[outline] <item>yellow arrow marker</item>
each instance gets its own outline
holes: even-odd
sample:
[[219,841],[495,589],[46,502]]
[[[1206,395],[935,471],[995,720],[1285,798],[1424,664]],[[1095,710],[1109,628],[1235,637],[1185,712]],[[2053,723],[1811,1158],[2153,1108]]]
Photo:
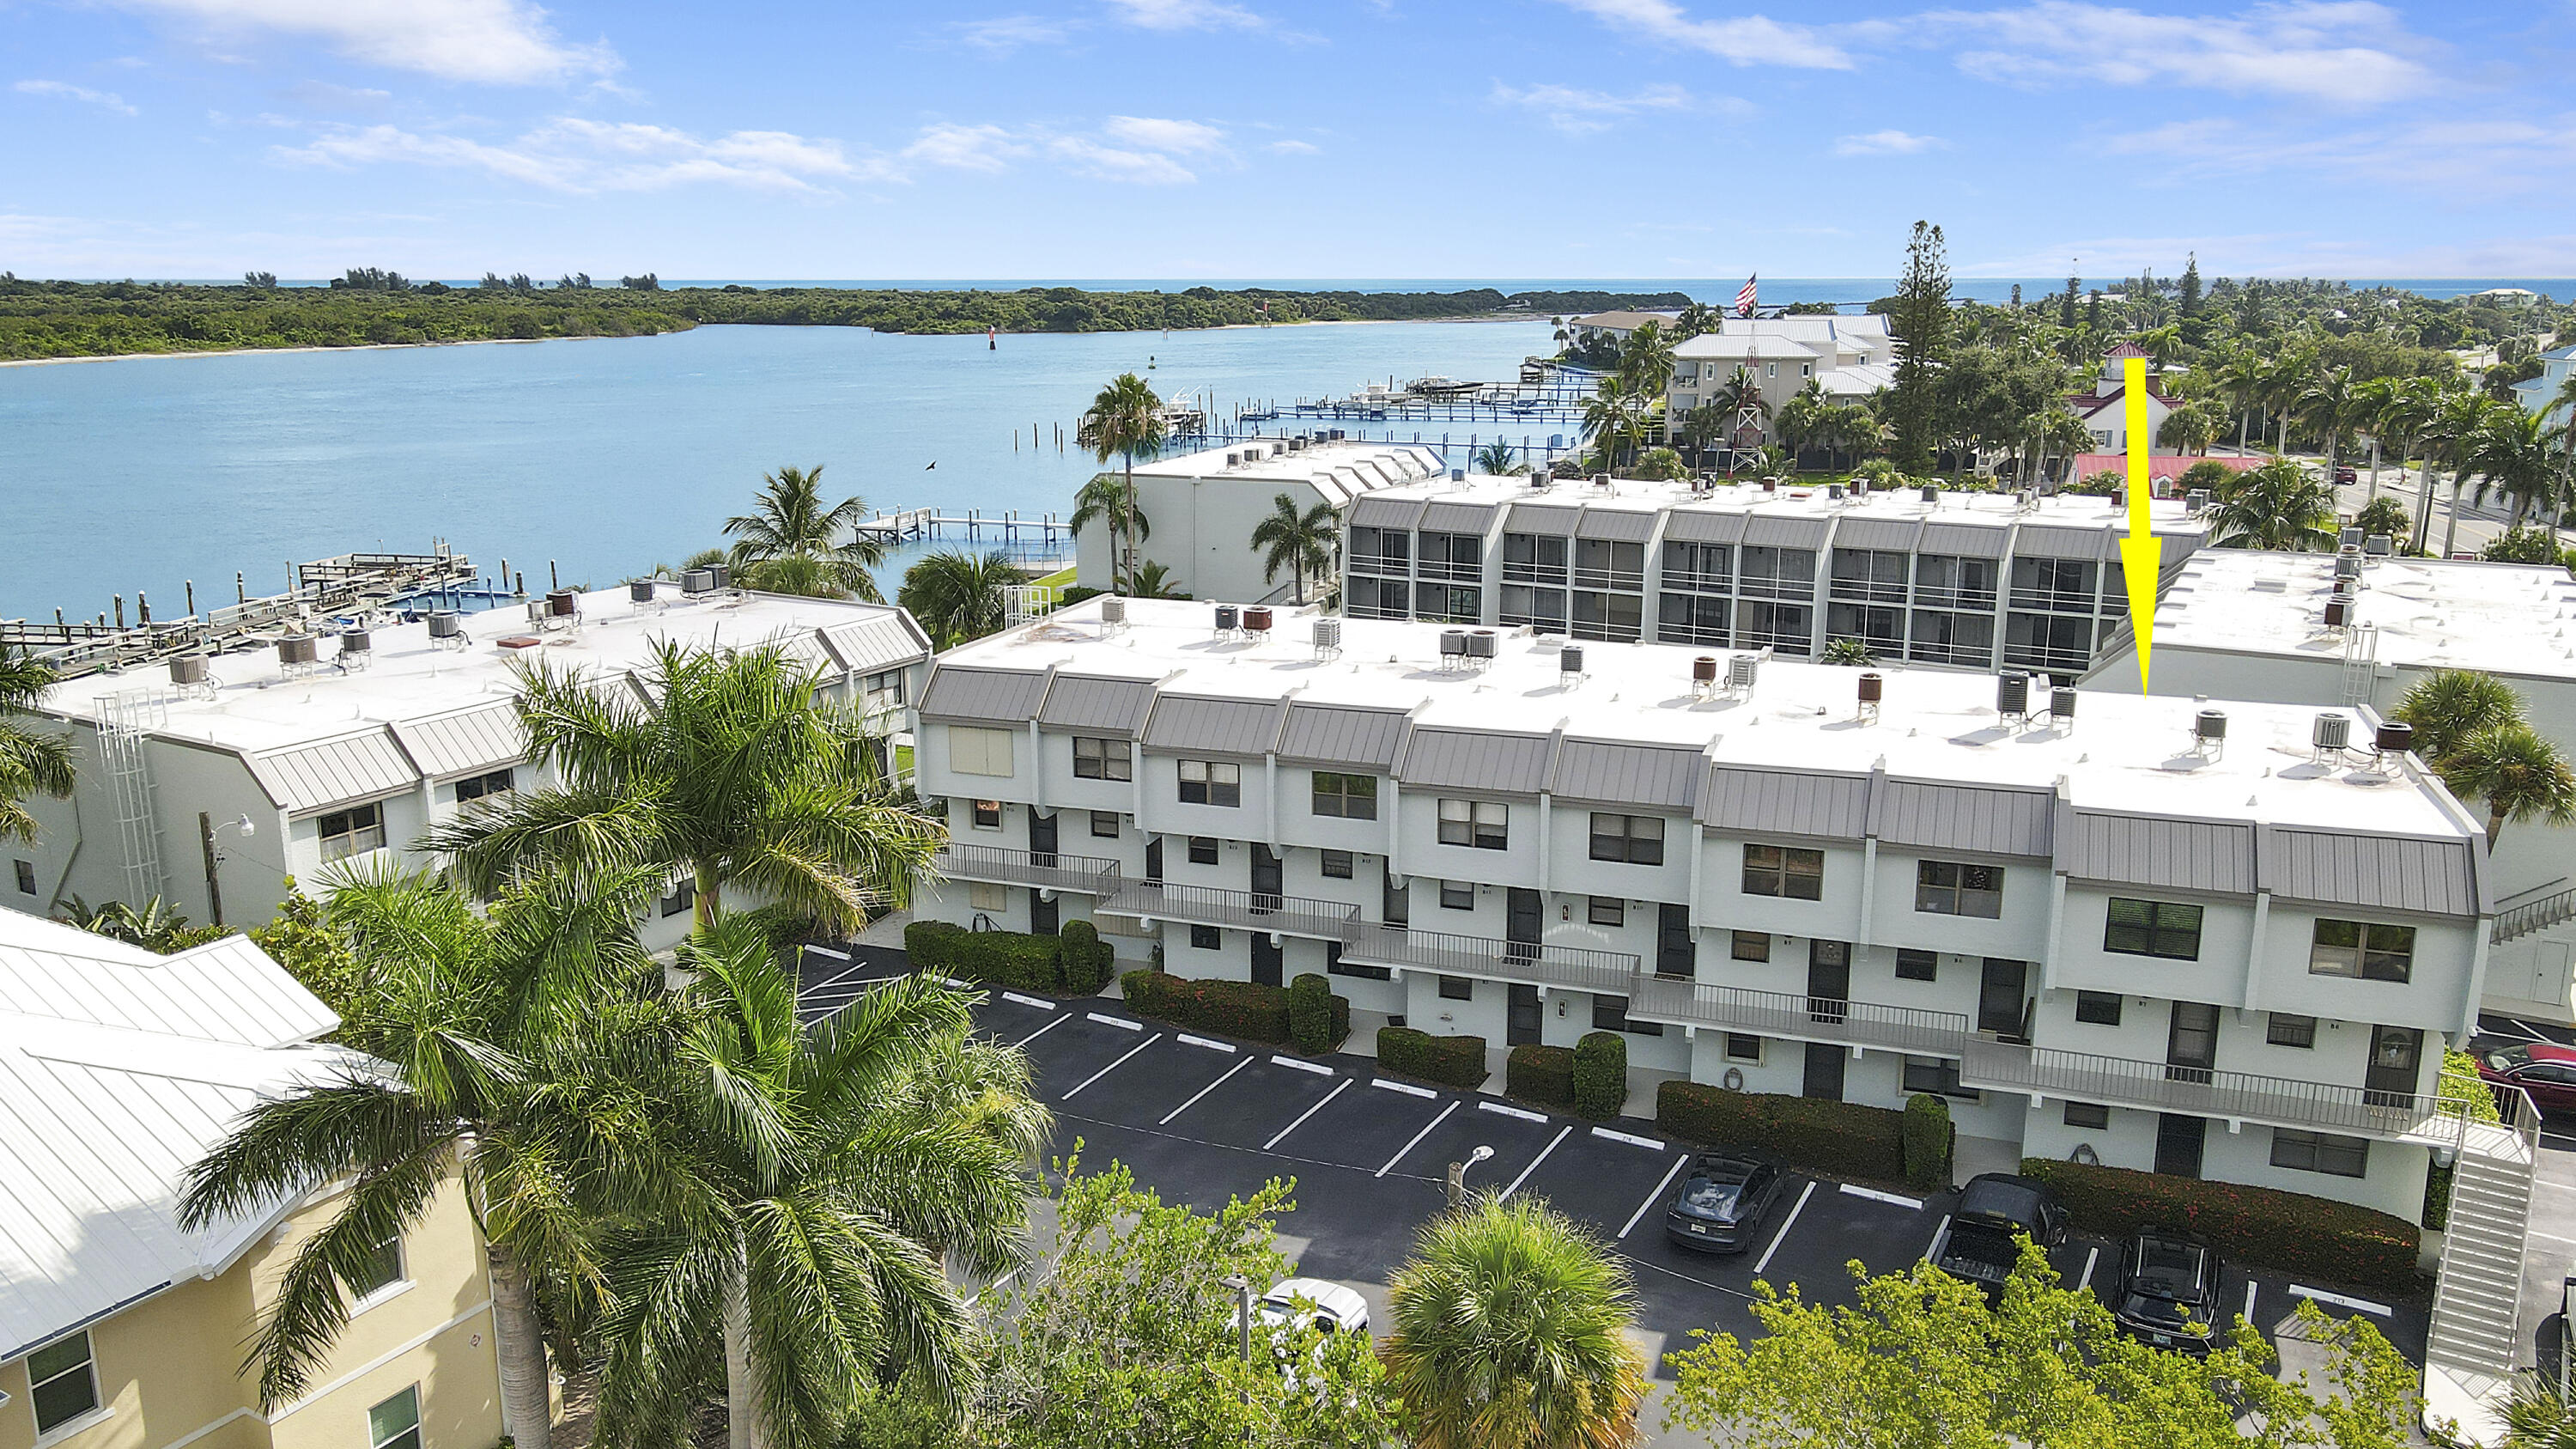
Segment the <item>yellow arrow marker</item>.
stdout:
[[2127,439],[2127,497],[2130,532],[2120,543],[2142,694],[2147,692],[2152,652],[2152,636],[2162,543],[2151,531],[2149,501],[2152,487],[2148,472],[2149,422],[2145,358],[2131,358],[2124,360],[2124,410]]

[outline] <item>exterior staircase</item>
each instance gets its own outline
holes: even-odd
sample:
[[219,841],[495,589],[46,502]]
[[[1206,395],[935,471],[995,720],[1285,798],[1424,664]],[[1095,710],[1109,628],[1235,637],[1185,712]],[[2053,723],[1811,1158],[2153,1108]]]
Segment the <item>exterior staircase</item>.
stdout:
[[2494,1444],[2502,1427],[2494,1414],[2510,1386],[2523,1346],[2519,1326],[2525,1237],[2538,1153],[2538,1113],[2519,1093],[2499,1093],[2501,1107],[2516,1117],[2515,1125],[2460,1120],[2454,1142],[2457,1154],[2449,1217],[2434,1297],[2426,1354],[2426,1420],[2447,1419],[2460,1442]]

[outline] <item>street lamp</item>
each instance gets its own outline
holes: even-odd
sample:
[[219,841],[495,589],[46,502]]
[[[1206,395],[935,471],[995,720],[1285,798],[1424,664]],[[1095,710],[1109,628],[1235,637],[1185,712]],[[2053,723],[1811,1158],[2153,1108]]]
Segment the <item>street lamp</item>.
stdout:
[[1468,1169],[1495,1156],[1494,1149],[1488,1145],[1478,1145],[1465,1161],[1450,1163],[1447,1175],[1447,1196],[1449,1208],[1454,1211],[1464,1205],[1465,1181]]
[[218,866],[228,857],[217,846],[217,832],[221,829],[234,829],[246,840],[255,836],[255,822],[246,813],[218,826],[209,812],[200,812],[199,819],[205,878],[209,896],[210,916],[214,925],[220,927],[225,924],[221,897]]
[[1248,1367],[1252,1362],[1252,1310],[1251,1283],[1243,1276],[1235,1273],[1222,1280],[1223,1286],[1233,1289],[1237,1295],[1240,1342],[1243,1360]]

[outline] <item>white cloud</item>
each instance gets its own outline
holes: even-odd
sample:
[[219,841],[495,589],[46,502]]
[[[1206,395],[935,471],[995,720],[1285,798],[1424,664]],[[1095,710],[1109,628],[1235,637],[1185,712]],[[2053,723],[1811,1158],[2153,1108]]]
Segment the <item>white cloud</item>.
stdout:
[[1110,146],[1086,137],[1056,137],[1047,144],[1049,153],[1067,164],[1074,173],[1104,180],[1141,185],[1173,185],[1193,183],[1197,175],[1170,157],[1156,152]]
[[2157,15],[2079,0],[2043,0],[2023,8],[1985,11],[1934,11],[1915,18],[1923,34],[1947,40],[1965,31],[1987,44],[1961,50],[1957,64],[1978,78],[2028,85],[2089,81],[2119,85],[2187,87],[2358,106],[2395,100],[2426,89],[2433,77],[2417,57],[2429,48],[2406,30],[2397,12],[2372,0],[2304,0],[2260,4],[2234,15]]
[[[1075,174],[1137,185],[1177,185],[1195,182],[1198,174],[1177,157],[1196,157],[1226,165],[1235,161],[1223,130],[1200,121],[1111,115],[1102,122],[1096,133],[1080,133],[1035,126],[1014,130],[993,124],[938,123],[924,127],[914,142],[901,153],[904,160],[961,170],[999,173],[1016,161],[1041,156],[1053,159]],[[1304,142],[1273,143],[1272,150],[1314,150]]]
[[312,109],[345,112],[381,112],[391,100],[391,93],[380,89],[348,87],[314,80],[305,80],[282,92],[285,98]]
[[1909,133],[1899,129],[1889,129],[1870,133],[1841,136],[1832,147],[1836,155],[1848,156],[1909,155],[1936,148],[1946,148],[1948,143],[1937,137]]
[[1030,148],[1000,126],[987,124],[974,126],[940,123],[925,126],[916,140],[901,153],[907,159],[947,168],[993,172],[1004,170],[1009,161],[1029,154]]
[[553,31],[542,9],[523,0],[239,0],[115,0],[125,7],[196,22],[218,34],[270,31],[319,40],[351,58],[374,65],[423,73],[447,80],[494,84],[554,83],[614,73],[620,62],[604,43],[583,45],[566,42]]
[[1668,45],[1700,50],[1739,66],[1769,64],[1805,68],[1846,69],[1853,65],[1849,54],[1814,27],[1777,22],[1759,15],[1713,20],[1693,19],[1671,0],[1561,0],[1569,6],[1617,27]]
[[[1617,120],[1650,111],[1674,111],[1692,109],[1700,105],[1683,87],[1667,84],[1651,85],[1631,94],[1618,95],[1553,84],[1539,84],[1520,89],[1496,82],[1489,97],[1494,103],[1525,108],[1546,116],[1553,126],[1570,134],[1587,134],[1605,130]],[[1721,109],[1742,109],[1742,103],[1729,99],[1714,103]]]
[[302,147],[277,147],[273,153],[285,161],[343,167],[399,162],[482,171],[522,183],[572,193],[658,190],[678,185],[707,182],[774,190],[812,192],[828,181],[900,181],[900,175],[880,157],[850,157],[839,142],[772,131],[738,131],[707,139],[668,127],[561,117],[547,122],[506,144],[493,145],[454,135],[410,132],[391,125],[337,128]]
[[1071,27],[1067,24],[1032,15],[1020,14],[952,24],[951,28],[965,44],[992,52],[1005,52],[1022,46],[1059,44],[1068,37]]
[[1281,155],[1308,155],[1319,154],[1320,148],[1313,144],[1300,140],[1284,139],[1268,143],[1265,149]]
[[2305,174],[2328,173],[2374,182],[2425,182],[2453,194],[2499,195],[2554,189],[2576,164],[2576,112],[2496,117],[2445,116],[2321,133],[2251,125],[2227,118],[2182,121],[2110,139],[2105,148],[2117,154],[2153,156],[2171,179],[2245,176],[2286,169]]
[[1220,0],[1107,0],[1113,17],[1127,24],[1144,29],[1168,31],[1237,28],[1260,28],[1267,23],[1260,15]]
[[1133,146],[1153,151],[1184,154],[1223,152],[1224,132],[1212,126],[1193,121],[1119,116],[1107,118],[1102,129],[1110,137]]
[[64,82],[44,79],[29,79],[16,82],[12,88],[18,93],[78,101],[130,116],[138,114],[138,110],[114,93],[95,90]]

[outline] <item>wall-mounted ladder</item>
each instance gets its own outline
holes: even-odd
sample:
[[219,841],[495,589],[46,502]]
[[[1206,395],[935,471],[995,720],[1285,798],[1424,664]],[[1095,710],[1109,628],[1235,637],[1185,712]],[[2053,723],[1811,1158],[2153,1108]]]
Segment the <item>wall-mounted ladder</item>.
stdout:
[[125,903],[139,910],[164,891],[153,789],[144,747],[148,733],[166,723],[166,698],[158,688],[118,691],[99,700],[96,713],[103,767],[108,775],[122,852]]

